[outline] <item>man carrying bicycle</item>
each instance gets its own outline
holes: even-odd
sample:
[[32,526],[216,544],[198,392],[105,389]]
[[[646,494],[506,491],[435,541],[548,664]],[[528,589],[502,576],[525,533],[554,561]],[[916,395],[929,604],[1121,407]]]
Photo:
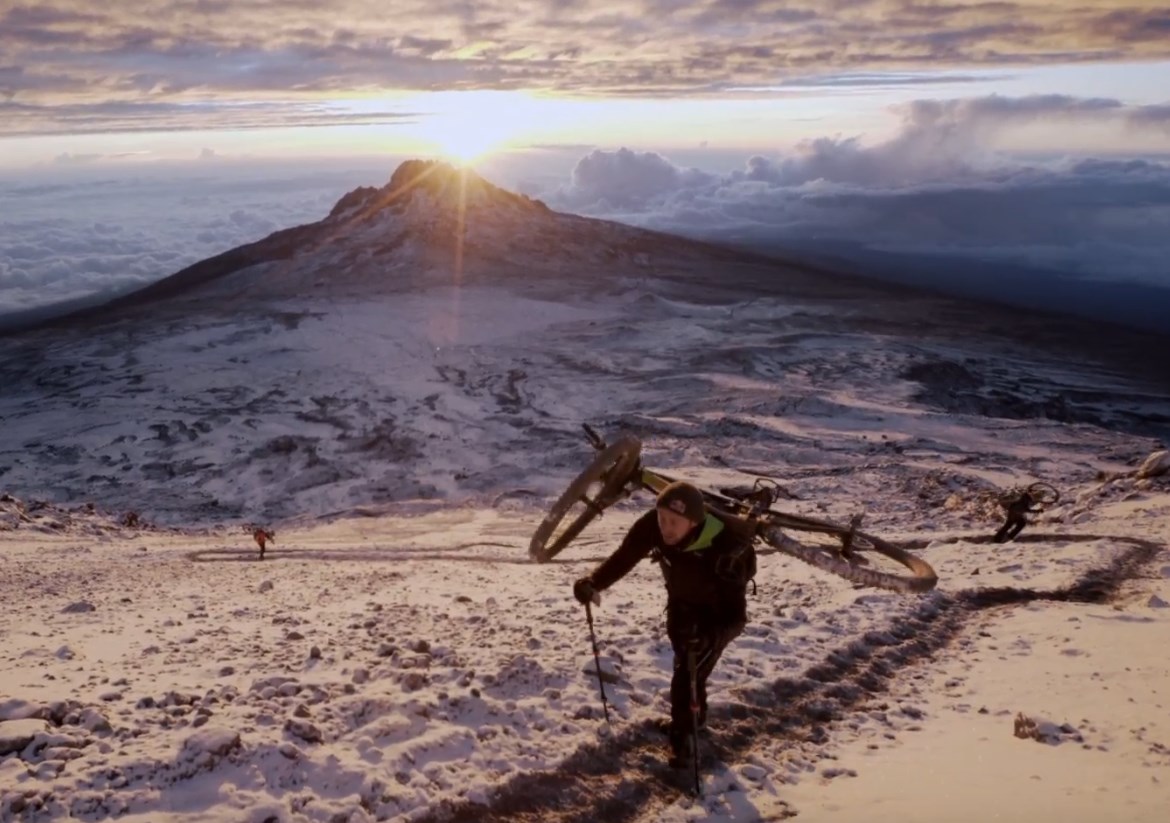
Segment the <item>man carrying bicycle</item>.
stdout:
[[[655,509],[643,515],[631,526],[617,550],[589,575],[574,582],[573,594],[580,603],[600,602],[599,595],[630,572],[639,561],[649,556],[661,566],[667,590],[667,631],[675,655],[671,688],[671,764],[679,768],[688,764],[694,754],[692,730],[705,724],[707,709],[706,682],[726,646],[741,633],[746,624],[746,589],[757,568],[751,537],[737,526],[708,512],[700,489],[679,480],[665,487],[657,498]],[[697,708],[697,717],[692,715],[692,702]],[[696,694],[690,695],[693,682]]]

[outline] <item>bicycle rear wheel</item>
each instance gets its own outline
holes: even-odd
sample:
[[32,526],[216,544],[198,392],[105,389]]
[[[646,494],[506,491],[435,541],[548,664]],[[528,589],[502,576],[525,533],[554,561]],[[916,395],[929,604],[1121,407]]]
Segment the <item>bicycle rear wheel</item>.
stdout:
[[1043,482],[1035,482],[1027,487],[1027,491],[1033,498],[1035,502],[1043,505],[1050,506],[1054,505],[1060,501],[1060,494],[1058,490],[1050,484]]
[[546,562],[554,557],[576,538],[591,521],[601,514],[602,510],[616,501],[639,464],[641,444],[635,437],[624,436],[602,450],[584,470],[580,473],[552,506],[532,537],[529,548],[529,556],[539,562]]
[[828,521],[770,511],[761,518],[759,533],[762,540],[779,551],[823,570],[859,584],[905,593],[921,593],[933,589],[937,583],[937,574],[926,561],[876,536]]

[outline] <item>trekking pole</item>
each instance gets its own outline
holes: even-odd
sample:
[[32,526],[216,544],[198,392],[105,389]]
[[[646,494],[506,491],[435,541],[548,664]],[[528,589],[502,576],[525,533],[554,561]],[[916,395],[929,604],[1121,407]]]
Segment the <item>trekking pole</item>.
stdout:
[[598,679],[600,693],[605,719],[609,726],[610,720],[606,695],[604,690],[598,645],[596,639],[590,603],[586,601],[585,608]]
[[691,750],[695,793],[696,797],[702,797],[702,792],[699,765],[698,741],[699,737],[699,711],[697,685],[697,655],[696,642],[692,640],[688,645],[688,662],[690,693],[689,697],[692,726],[691,732],[692,742]]

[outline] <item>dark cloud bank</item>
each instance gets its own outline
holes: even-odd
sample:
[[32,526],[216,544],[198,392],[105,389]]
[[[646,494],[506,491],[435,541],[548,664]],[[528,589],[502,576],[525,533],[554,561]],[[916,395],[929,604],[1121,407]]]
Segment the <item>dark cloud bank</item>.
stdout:
[[919,101],[908,108],[902,130],[889,141],[868,146],[855,139],[822,138],[803,145],[797,154],[782,159],[754,156],[740,169],[723,175],[678,166],[659,153],[595,150],[579,160],[569,181],[547,196],[551,206],[623,221],[957,293],[1038,308],[1076,313],[1170,333],[1170,162],[1165,158],[1023,158],[987,150],[1006,129],[1035,122],[1052,125],[1107,121],[1121,128],[1167,130],[1167,106],[1130,109],[1114,101],[1049,96],[1018,99],[994,97],[961,101]]

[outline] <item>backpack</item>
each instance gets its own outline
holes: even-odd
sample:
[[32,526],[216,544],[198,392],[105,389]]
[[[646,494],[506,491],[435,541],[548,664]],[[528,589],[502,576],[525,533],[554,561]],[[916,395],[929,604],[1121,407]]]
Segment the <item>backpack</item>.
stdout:
[[734,549],[721,555],[716,561],[716,573],[721,579],[736,583],[743,586],[745,590],[750,582],[752,589],[752,595],[756,594],[755,576],[757,572],[757,561],[754,543],[749,540],[742,542]]

